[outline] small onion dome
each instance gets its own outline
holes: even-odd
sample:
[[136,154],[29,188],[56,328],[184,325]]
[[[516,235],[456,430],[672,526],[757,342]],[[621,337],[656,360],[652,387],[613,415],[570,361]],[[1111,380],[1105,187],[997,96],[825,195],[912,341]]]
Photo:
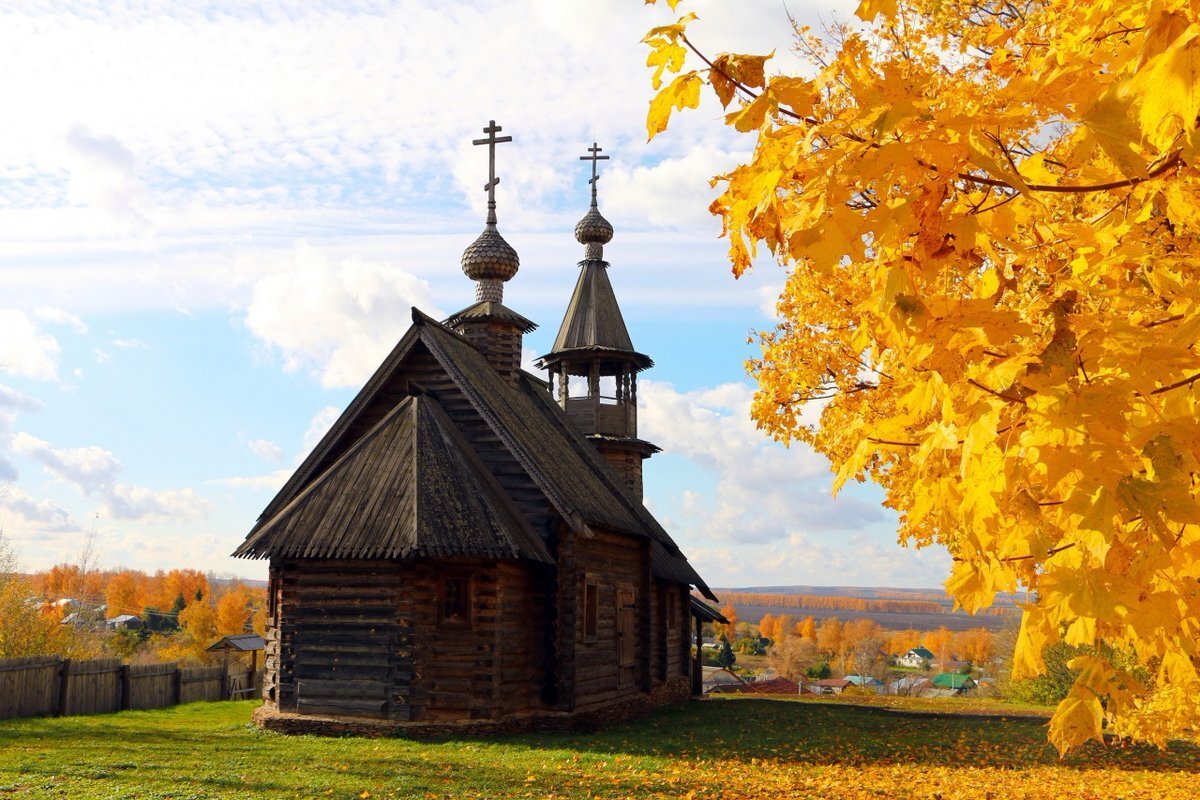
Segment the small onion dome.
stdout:
[[582,244],[606,244],[613,238],[614,230],[612,226],[600,213],[594,204],[575,227],[574,233],[576,240]]
[[515,275],[519,267],[519,258],[517,253],[505,240],[494,226],[489,224],[481,235],[464,251],[461,262],[464,273],[473,280],[494,280],[507,281]]

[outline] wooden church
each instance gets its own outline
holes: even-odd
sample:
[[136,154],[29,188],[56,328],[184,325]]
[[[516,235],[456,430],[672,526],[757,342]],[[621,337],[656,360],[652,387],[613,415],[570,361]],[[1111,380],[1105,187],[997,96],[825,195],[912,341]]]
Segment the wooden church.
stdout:
[[486,228],[462,256],[463,271],[477,283],[477,302],[439,323],[414,308],[413,324],[326,435],[266,508],[234,556],[269,560],[269,615],[263,707],[255,713],[259,725],[294,732],[497,730],[591,726],[685,699],[693,692],[692,624],[718,615],[692,596],[692,588],[716,600],[675,543],[641,503],[642,462],[658,449],[637,436],[637,375],[653,363],[633,347],[607,273],[602,249],[614,233],[595,202],[598,147],[592,147],[592,203],[574,231],[586,254],[553,349],[539,359],[548,381],[521,370],[522,337],[536,325],[502,303],[503,285],[518,271],[518,255],[496,230],[495,151],[499,126],[486,127],[491,167]]

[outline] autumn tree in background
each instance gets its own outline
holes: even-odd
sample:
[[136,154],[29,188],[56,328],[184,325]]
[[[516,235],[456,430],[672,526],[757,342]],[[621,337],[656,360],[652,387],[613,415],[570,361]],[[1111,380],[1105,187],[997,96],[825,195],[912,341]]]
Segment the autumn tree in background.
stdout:
[[728,623],[721,625],[721,632],[729,642],[735,641],[737,634],[737,626],[739,620],[735,606],[731,604],[727,604],[721,609],[721,613],[726,619]]
[[140,616],[145,608],[146,589],[144,575],[130,570],[122,570],[108,578],[104,594],[108,617],[124,614]]
[[816,638],[816,628],[814,619],[810,614],[801,622],[797,624],[797,635],[803,639],[807,639],[814,642]]
[[939,669],[945,671],[947,662],[953,659],[955,637],[954,633],[944,626],[938,627],[938,629],[924,632],[921,637],[921,645],[933,653]]
[[822,659],[814,639],[797,636],[788,636],[768,649],[766,664],[784,677],[794,681],[804,678],[809,670],[821,663]]
[[990,630],[981,627],[959,632],[954,635],[954,649],[960,659],[968,661],[976,667],[986,667],[992,660],[996,652],[994,638]]
[[[753,156],[724,175],[712,211],[722,217],[736,276],[748,270],[756,254],[773,257],[786,271],[776,329],[761,334],[762,356],[749,366],[759,385],[752,413],[761,428],[782,441],[806,441],[831,460],[836,482],[874,480],[900,515],[900,539],[917,545],[942,544],[955,559],[946,589],[970,612],[986,608],[1000,591],[1028,590],[1013,666],[1017,678],[1040,674],[1044,649],[1059,642],[1090,648],[1069,663],[1079,676],[1052,718],[1049,737],[1061,751],[1110,731],[1163,744],[1169,736],[1195,737],[1200,724],[1197,623],[1200,618],[1200,408],[1200,268],[1200,130],[1200,11],[1187,1],[863,0],[854,23],[819,37],[797,31],[797,56],[774,72],[769,57],[714,53],[720,33],[693,49],[691,15],[648,33],[655,95],[647,119],[650,136],[665,129],[672,110],[698,106],[705,84],[727,110],[726,123],[754,138]],[[819,424],[808,426],[800,416],[814,401],[821,401]],[[1131,654],[1139,669],[1121,667]]]
[[45,611],[31,583],[19,572],[16,553],[0,533],[0,658],[12,658],[36,655],[54,655],[70,648],[69,631],[60,623],[58,617]]
[[921,632],[913,629],[907,629],[900,631],[892,631],[889,636],[886,644],[886,648],[891,655],[902,656],[909,650],[920,646]]
[[759,622],[759,635],[774,642],[778,639],[778,628],[777,619],[774,614],[766,613]]
[[816,642],[818,650],[833,660],[838,662],[842,672],[844,672],[845,664],[845,655],[843,635],[843,624],[838,618],[831,618],[824,619],[816,629]]

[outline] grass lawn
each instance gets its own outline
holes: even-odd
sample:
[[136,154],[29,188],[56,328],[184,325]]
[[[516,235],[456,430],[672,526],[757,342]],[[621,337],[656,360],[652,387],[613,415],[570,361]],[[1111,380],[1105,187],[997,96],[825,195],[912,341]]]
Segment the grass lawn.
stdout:
[[459,739],[428,743],[394,739],[290,737],[260,732],[247,723],[255,702],[194,704],[156,711],[55,719],[0,721],[0,798],[369,798],[587,797],[766,798],[1039,798],[1192,798],[1200,781],[1200,748],[1179,745],[1165,752],[1143,747],[1091,747],[1061,762],[1045,742],[1044,720],[905,715],[890,709],[831,703],[741,698],[698,702],[594,735],[533,735],[500,739]]

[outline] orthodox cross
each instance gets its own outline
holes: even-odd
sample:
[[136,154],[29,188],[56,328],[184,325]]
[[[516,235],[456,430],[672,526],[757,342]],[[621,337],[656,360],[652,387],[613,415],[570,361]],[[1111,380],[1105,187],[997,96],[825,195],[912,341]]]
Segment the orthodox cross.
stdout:
[[609,160],[610,156],[598,154],[603,150],[594,142],[592,147],[587,149],[591,155],[578,157],[582,160],[587,160],[592,162],[592,176],[588,183],[591,185],[592,206],[597,206],[597,189],[598,175],[597,168],[599,160]]
[[497,137],[495,134],[503,129],[496,124],[494,120],[489,120],[489,126],[484,128],[483,132],[488,134],[488,138],[472,140],[473,145],[489,145],[489,181],[484,187],[488,192],[488,223],[495,224],[496,220],[495,210],[496,206],[494,190],[500,179],[495,175],[495,145],[499,143],[512,142],[512,136]]

